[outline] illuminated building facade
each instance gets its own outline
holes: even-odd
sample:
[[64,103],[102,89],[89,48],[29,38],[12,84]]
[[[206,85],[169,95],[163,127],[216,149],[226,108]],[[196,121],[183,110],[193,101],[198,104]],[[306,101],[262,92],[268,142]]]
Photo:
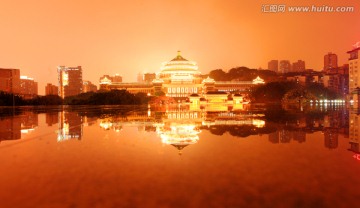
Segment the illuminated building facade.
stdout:
[[349,89],[350,99],[354,101],[354,105],[358,106],[359,104],[359,97],[360,91],[359,93],[360,81],[360,76],[359,65],[360,65],[359,61],[359,56],[360,44],[355,44],[357,45],[353,50],[346,52],[350,55],[349,62]]
[[50,83],[47,83],[46,87],[45,85],[45,95],[58,95],[58,87]]
[[264,84],[264,80],[259,77],[251,81],[216,82],[209,77],[204,79],[201,73],[198,69],[196,62],[190,61],[182,57],[179,50],[177,56],[170,61],[163,63],[160,71],[157,76],[153,73],[147,74],[144,75],[146,83],[143,78],[141,82],[131,83],[126,83],[114,82],[110,76],[106,75],[100,78],[100,90],[111,90],[115,89],[122,90],[126,90],[132,93],[137,93],[141,92],[146,94],[153,95],[160,92],[171,98],[180,99],[184,99],[188,98],[193,94],[197,94],[203,97],[207,92],[214,91],[219,91],[228,93],[241,92],[248,93],[251,87],[257,84]]
[[202,89],[203,87],[201,73],[198,69],[196,62],[189,61],[181,56],[180,52],[179,50],[176,57],[170,61],[163,64],[160,74],[159,78],[163,81],[162,87],[163,91],[167,96],[172,97],[182,98],[187,97],[193,93],[200,94],[202,93]]
[[70,96],[74,96],[79,94],[82,93],[82,88],[83,84],[82,77],[82,70],[81,66],[73,67],[59,66],[57,70],[58,70],[59,91],[58,95],[63,98]]
[[20,70],[18,69],[10,69],[0,68],[0,91],[3,91],[9,93],[19,94],[20,92]]
[[20,93],[19,93],[22,97],[26,99],[30,99],[36,97],[38,94],[38,83],[33,80],[35,79],[24,76],[20,76]]
[[103,75],[99,80],[100,85],[99,90],[106,90],[117,89],[117,86],[122,83],[122,76],[121,76],[118,74],[117,74],[113,76],[107,75]]

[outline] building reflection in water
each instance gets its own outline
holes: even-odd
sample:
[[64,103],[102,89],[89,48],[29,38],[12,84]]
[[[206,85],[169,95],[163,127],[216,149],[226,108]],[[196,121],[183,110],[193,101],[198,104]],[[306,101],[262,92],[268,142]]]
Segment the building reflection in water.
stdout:
[[30,133],[35,130],[38,125],[38,114],[34,113],[30,111],[26,111],[18,115],[10,117],[0,118],[0,142],[4,140],[17,140],[22,138],[22,134],[26,134]]
[[58,128],[59,126],[57,140],[58,142],[71,139],[76,139],[81,140],[83,133],[83,121],[82,116],[81,116],[76,112],[66,111],[62,111],[59,113],[58,120],[59,121]]
[[158,135],[160,135],[161,140],[163,144],[167,144],[176,147],[179,151],[179,155],[181,155],[184,148],[189,145],[194,144],[198,142],[199,138],[198,134],[201,132],[199,127],[201,126],[202,120],[202,113],[198,111],[168,111],[164,116],[163,120],[162,125],[156,125],[156,131]]
[[47,112],[46,115],[46,124],[49,126],[51,126],[58,123],[58,119],[59,117],[58,112]]
[[[57,140],[62,141],[70,139],[76,139],[81,140],[83,133],[83,126],[91,126],[98,122],[98,118],[101,118],[98,123],[102,129],[120,132],[124,126],[136,127],[138,131],[155,132],[159,135],[163,144],[174,146],[181,152],[185,147],[199,142],[201,131],[207,131],[218,136],[228,132],[231,136],[244,138],[252,135],[268,134],[268,142],[275,144],[295,142],[302,143],[306,142],[307,134],[312,134],[315,132],[322,132],[324,148],[335,149],[339,147],[339,134],[345,138],[349,138],[350,150],[356,153],[360,153],[360,111],[349,111],[345,109],[331,109],[327,112],[321,111],[313,111],[297,113],[288,113],[292,111],[285,111],[285,115],[281,115],[277,112],[273,113],[274,119],[265,111],[253,111],[250,109],[238,108],[231,111],[216,111],[217,107],[205,109],[180,106],[168,107],[170,106],[162,106],[161,109],[150,109],[139,111],[126,111],[120,114],[116,112],[103,114],[103,112],[91,112],[89,114],[72,111],[48,112],[45,116],[47,125],[50,126],[58,123]],[[0,117],[0,141],[7,140],[17,140],[22,138],[22,135],[30,133],[38,126],[38,114],[31,111],[25,111],[15,116],[5,117]]]
[[21,139],[21,121],[20,117],[10,117],[6,118],[0,118],[0,142],[6,140],[16,140]]
[[155,131],[159,136],[163,144],[175,146],[179,150],[179,154],[182,154],[182,150],[187,146],[198,142],[201,129],[211,129],[216,126],[223,129],[223,131],[227,131],[226,126],[233,127],[250,126],[256,128],[260,128],[265,126],[265,122],[263,119],[264,114],[252,114],[248,112],[227,112],[207,111],[198,109],[194,110],[178,107],[171,108],[167,107],[161,111],[151,111],[150,109],[146,112],[133,112],[129,113],[125,116],[116,116],[100,119],[100,127],[105,130],[112,130],[119,131],[125,126],[132,126],[137,127],[139,131]]
[[360,152],[360,146],[359,148],[360,140],[360,114],[359,110],[355,110],[357,111],[353,111],[350,113],[349,126],[349,138],[350,150],[354,152],[359,154]]

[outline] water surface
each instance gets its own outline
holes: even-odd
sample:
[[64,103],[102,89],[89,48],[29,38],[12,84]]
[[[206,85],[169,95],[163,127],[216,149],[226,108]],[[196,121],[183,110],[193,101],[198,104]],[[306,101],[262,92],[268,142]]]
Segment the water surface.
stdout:
[[92,107],[81,106],[77,107],[35,108],[1,109],[0,124],[0,153],[1,157],[0,186],[0,207],[357,207],[360,201],[360,169],[358,112],[341,107],[322,107],[303,109],[281,109],[277,107],[266,107],[242,106],[230,109],[219,106],[200,108],[185,106],[160,106],[156,107],[140,106],[108,106]]

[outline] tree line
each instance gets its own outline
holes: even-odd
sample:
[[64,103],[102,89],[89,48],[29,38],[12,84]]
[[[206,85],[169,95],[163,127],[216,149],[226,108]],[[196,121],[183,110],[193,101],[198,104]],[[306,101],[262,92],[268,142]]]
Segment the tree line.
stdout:
[[113,91],[99,92],[92,92],[84,93],[74,96],[67,97],[64,99],[59,96],[55,95],[37,96],[31,99],[25,99],[20,96],[0,91],[0,106],[23,106],[32,105],[36,106],[43,105],[134,105],[147,104],[150,98],[147,94],[143,93],[132,94],[125,90],[111,90]]

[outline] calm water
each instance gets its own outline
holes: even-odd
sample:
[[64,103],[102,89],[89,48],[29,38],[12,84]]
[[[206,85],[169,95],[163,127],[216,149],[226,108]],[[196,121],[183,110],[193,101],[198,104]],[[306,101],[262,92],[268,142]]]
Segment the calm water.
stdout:
[[338,107],[324,107],[282,110],[278,107],[258,107],[242,106],[232,109],[221,106],[209,106],[204,109],[186,106],[134,107],[103,107],[26,108],[16,109],[0,109],[0,207],[360,207],[360,159],[359,150],[360,116],[357,111]]

